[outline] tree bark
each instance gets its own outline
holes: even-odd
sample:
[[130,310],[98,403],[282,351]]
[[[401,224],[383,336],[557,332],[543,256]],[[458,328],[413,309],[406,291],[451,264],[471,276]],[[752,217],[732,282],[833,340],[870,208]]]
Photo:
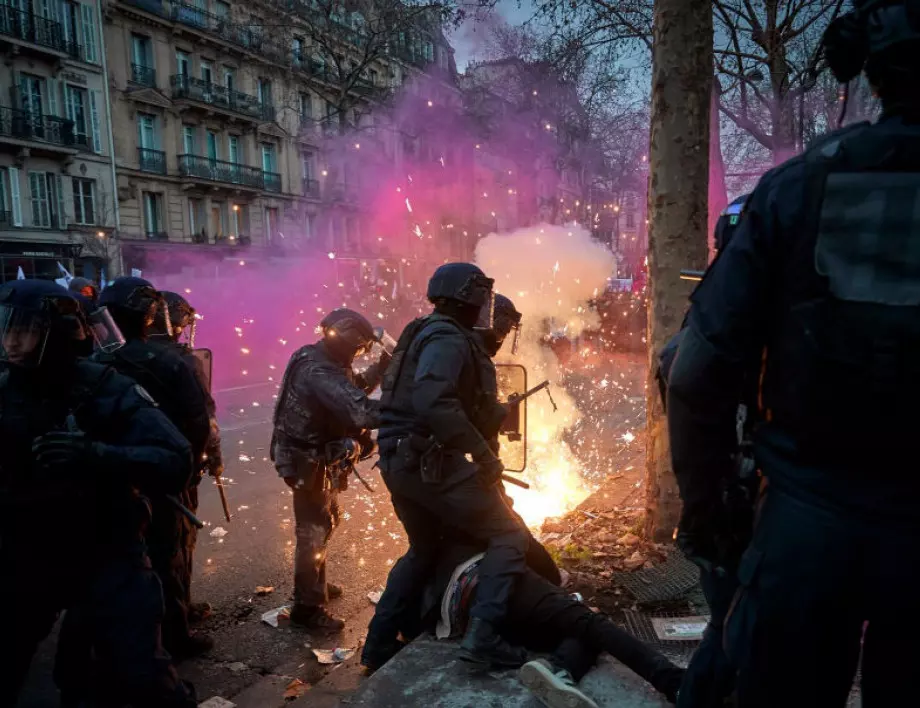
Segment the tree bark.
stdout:
[[646,493],[646,535],[659,542],[672,539],[679,518],[680,502],[672,467],[665,418],[654,376],[658,353],[670,337],[678,331],[686,308],[690,285],[678,278],[681,268],[703,268],[707,261],[708,190],[700,187],[709,183],[710,111],[713,86],[713,25],[711,0],[656,0],[654,10],[652,95],[648,211],[650,218],[648,262],[649,280],[648,330],[649,376],[647,390],[648,427]]
[[713,80],[710,109],[709,190],[709,198],[707,236],[708,249],[711,254],[714,249],[714,233],[716,224],[721,213],[727,205],[728,201],[724,162],[721,151],[719,102],[721,92],[721,88],[718,77],[714,76]]

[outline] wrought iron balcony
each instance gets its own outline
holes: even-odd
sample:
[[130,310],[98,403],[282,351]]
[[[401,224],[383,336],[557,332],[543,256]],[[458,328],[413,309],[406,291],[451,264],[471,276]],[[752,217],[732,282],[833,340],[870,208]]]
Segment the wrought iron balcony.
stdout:
[[262,170],[253,167],[206,157],[186,154],[182,154],[178,156],[180,174],[185,177],[192,177],[208,181],[229,183],[259,189],[267,189],[265,174]]
[[156,231],[146,231],[145,234],[147,240],[156,241],[169,241],[168,232]]
[[4,4],[0,8],[0,34],[10,36],[16,39],[27,42],[60,52],[64,52],[76,57],[80,57],[80,47],[74,42],[69,42],[65,39],[62,24],[39,16],[29,11],[24,11]]
[[139,169],[143,171],[161,174],[167,174],[166,157],[165,152],[158,150],[143,148],[138,148],[138,159]]
[[316,179],[304,178],[302,183],[303,187],[303,194],[306,196],[319,197],[320,193],[320,184]]
[[76,142],[73,121],[52,116],[45,116],[28,111],[6,107],[0,107],[0,136],[5,136],[25,140],[37,141],[65,147],[73,147]]
[[165,16],[166,14],[163,0],[122,0],[126,3],[160,16]]
[[244,115],[257,120],[273,120],[275,113],[274,106],[261,104],[258,97],[243,93],[209,82],[182,74],[171,76],[172,95],[174,99],[183,99],[196,101],[229,111]]
[[[227,17],[220,16],[190,4],[179,2],[172,2],[172,19],[187,26],[214,34],[222,39],[281,63],[289,63],[292,51],[285,45],[266,38],[262,27],[234,23]],[[132,0],[139,3],[144,0]]]
[[279,173],[263,171],[264,179],[264,189],[273,192],[281,192],[281,176]]
[[132,63],[131,68],[132,69],[131,78],[132,82],[141,85],[152,88],[156,88],[156,73],[153,68],[145,65],[137,64]]

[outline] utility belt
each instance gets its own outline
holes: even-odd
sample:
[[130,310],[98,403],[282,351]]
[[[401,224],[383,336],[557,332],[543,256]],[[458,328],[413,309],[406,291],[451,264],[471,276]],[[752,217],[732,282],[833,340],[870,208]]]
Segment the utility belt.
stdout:
[[423,482],[429,484],[439,484],[443,482],[446,475],[445,464],[445,457],[450,451],[433,437],[414,433],[400,438],[389,438],[377,442],[381,455],[386,456],[396,455],[404,469],[412,473],[417,468]]

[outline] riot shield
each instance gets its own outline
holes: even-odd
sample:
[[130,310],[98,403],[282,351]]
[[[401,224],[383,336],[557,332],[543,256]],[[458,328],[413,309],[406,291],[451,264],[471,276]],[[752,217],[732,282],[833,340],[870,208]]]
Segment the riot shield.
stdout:
[[212,350],[204,348],[197,348],[190,350],[197,361],[197,375],[209,394],[211,393],[211,387],[213,359]]
[[[502,425],[499,433],[500,453],[505,469],[510,472],[522,472],[526,469],[527,457],[527,417],[526,413],[527,401],[525,400],[512,408]],[[513,394],[522,395],[528,390],[526,369],[522,365],[512,364],[496,364],[499,399],[506,402]]]

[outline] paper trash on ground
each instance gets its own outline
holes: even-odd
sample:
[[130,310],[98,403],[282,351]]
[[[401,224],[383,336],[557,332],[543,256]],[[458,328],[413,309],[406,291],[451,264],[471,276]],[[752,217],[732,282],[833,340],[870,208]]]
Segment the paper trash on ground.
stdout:
[[382,595],[382,591],[372,591],[367,594],[368,599],[373,605],[377,605]]
[[688,616],[667,618],[655,617],[651,618],[652,624],[659,639],[663,641],[700,641],[709,619],[707,616]]
[[198,708],[236,708],[236,704],[224,698],[216,696],[198,704]]
[[355,649],[336,648],[332,650],[317,649],[313,649],[313,652],[320,664],[334,664],[341,663],[348,659],[355,654]]
[[290,617],[290,606],[283,606],[269,611],[262,614],[261,621],[273,627],[279,627],[279,623],[289,621]]

